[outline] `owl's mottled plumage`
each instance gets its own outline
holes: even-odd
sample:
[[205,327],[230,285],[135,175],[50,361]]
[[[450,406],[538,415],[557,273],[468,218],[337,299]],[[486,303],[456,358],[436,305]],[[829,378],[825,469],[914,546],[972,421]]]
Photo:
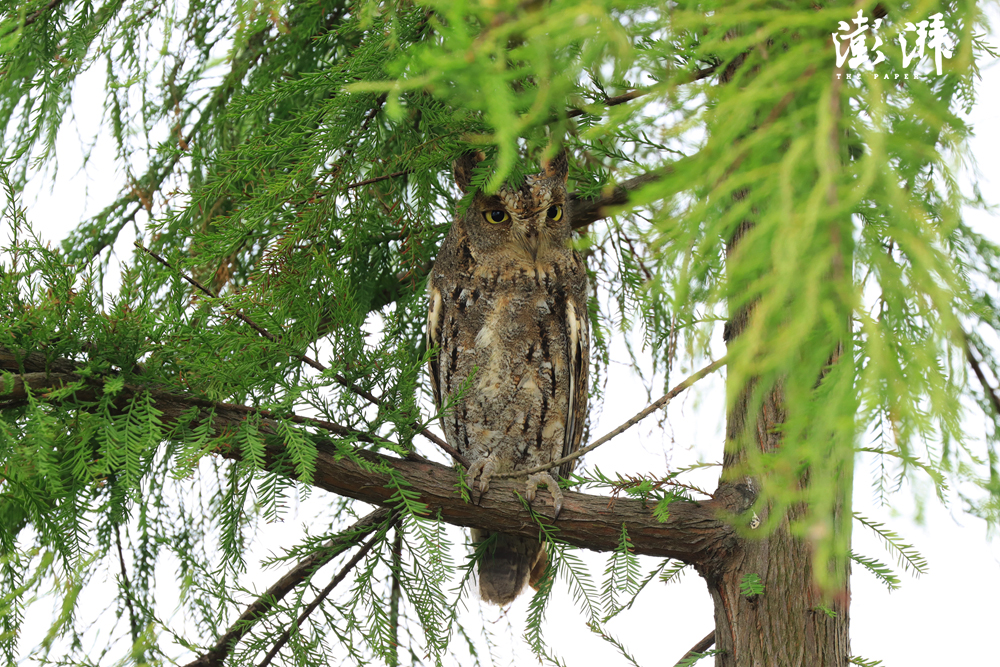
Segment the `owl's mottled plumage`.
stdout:
[[[462,394],[441,422],[447,441],[471,462],[468,479],[472,486],[478,476],[480,494],[487,491],[492,474],[531,468],[558,459],[578,449],[587,412],[589,348],[586,268],[572,247],[566,183],[567,163],[564,152],[543,166],[544,172],[527,177],[520,189],[502,188],[494,195],[476,194],[464,215],[456,219],[431,271],[428,316],[428,346],[437,349],[429,365],[435,402],[439,410],[453,395]],[[499,534],[493,550],[480,561],[480,592],[484,599],[501,605],[511,602],[529,581],[534,585],[544,570],[546,557],[539,540]],[[557,514],[563,499],[555,480],[548,472],[529,476],[525,497],[531,502],[540,483],[549,488]],[[456,183],[463,192],[468,191],[472,170],[480,157],[468,155],[455,162]],[[489,531],[473,530],[473,541],[478,543],[490,535]],[[574,467],[572,461],[559,467],[560,476],[568,476]]]

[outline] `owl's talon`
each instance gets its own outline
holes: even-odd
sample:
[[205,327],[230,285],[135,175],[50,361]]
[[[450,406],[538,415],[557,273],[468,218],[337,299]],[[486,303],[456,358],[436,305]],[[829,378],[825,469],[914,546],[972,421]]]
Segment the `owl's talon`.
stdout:
[[534,500],[539,483],[543,483],[549,491],[553,498],[554,518],[558,518],[559,513],[561,512],[563,501],[563,494],[556,480],[547,471],[530,475],[527,480],[526,494],[526,498],[530,504]]
[[469,468],[467,474],[467,481],[470,491],[475,488],[475,480],[478,475],[479,478],[479,495],[476,501],[478,503],[489,488],[489,483],[492,476],[496,471],[496,463],[492,456],[486,458],[476,460]]

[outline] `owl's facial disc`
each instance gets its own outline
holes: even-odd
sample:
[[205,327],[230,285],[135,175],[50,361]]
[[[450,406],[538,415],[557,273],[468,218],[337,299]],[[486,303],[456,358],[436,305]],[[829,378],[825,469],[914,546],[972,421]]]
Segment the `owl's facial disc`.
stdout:
[[546,247],[555,247],[564,244],[564,208],[565,188],[561,182],[555,182],[542,174],[527,176],[524,184],[516,189],[502,187],[493,195],[480,200],[480,210],[487,227],[496,229],[507,228],[517,248],[522,250],[533,264],[537,260],[541,250]]

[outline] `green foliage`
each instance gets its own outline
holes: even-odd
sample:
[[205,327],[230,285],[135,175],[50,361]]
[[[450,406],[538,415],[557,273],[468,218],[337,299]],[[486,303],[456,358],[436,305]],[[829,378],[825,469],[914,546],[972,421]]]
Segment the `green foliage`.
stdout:
[[[198,652],[237,618],[245,550],[260,522],[282,521],[316,478],[319,448],[369,467],[360,448],[433,455],[415,436],[427,422],[423,384],[425,277],[460,199],[451,183],[450,163],[467,149],[488,154],[473,183],[487,190],[520,179],[560,144],[570,152],[570,186],[580,199],[599,197],[634,176],[655,175],[579,241],[591,276],[595,403],[604,387],[612,331],[638,330],[628,349],[638,372],[641,347],[654,359],[646,390],[708,354],[722,323],[752,304],[755,312],[728,348],[729,405],[745,390],[751,423],[728,446],[729,475],[754,477],[769,508],[760,535],[777,528],[795,506],[794,534],[812,539],[820,585],[836,583],[827,565],[848,556],[851,513],[835,511],[850,489],[856,452],[875,452],[882,467],[873,484],[884,497],[911,481],[926,482],[941,499],[952,488],[965,508],[996,525],[1000,516],[1000,414],[995,407],[1000,249],[962,219],[961,206],[984,202],[959,190],[954,163],[964,158],[977,61],[984,53],[981,11],[974,2],[948,2],[946,16],[957,45],[943,75],[836,77],[829,32],[854,12],[849,2],[817,9],[815,2],[741,4],[620,0],[529,2],[191,2],[35,0],[7,8],[0,23],[0,165],[9,240],[0,259],[0,349],[12,355],[0,386],[0,649],[14,662],[26,608],[51,591],[59,612],[42,652],[60,641],[69,647],[62,660],[85,662],[80,596],[101,568],[118,572],[117,620],[124,620],[133,662],[163,662],[170,640]],[[447,540],[408,481],[389,473],[405,552],[394,562],[386,527],[354,574],[353,585],[304,624],[292,623],[315,588],[311,579],[253,628],[230,659],[235,665],[253,662],[285,625],[293,626],[288,650],[301,665],[331,661],[337,643],[357,665],[373,659],[445,662],[457,636],[473,645],[444,589],[456,570]],[[104,131],[112,136],[121,194],[53,249],[38,241],[26,219],[20,196],[29,178],[55,168],[55,137],[94,74],[103,72]],[[600,584],[550,528],[540,526],[551,562],[530,607],[526,639],[538,657],[561,664],[542,636],[546,607],[555,585],[568,587],[592,630],[633,659],[604,626],[656,578],[675,582],[687,566],[666,560],[642,579],[625,526]],[[660,476],[582,470],[576,482],[642,499],[666,522],[673,501],[707,495],[676,471]],[[180,605],[199,636],[172,636],[152,589],[156,568],[176,558]],[[757,410],[781,391],[781,446],[764,450],[753,439]],[[122,252],[121,290],[106,298],[114,245],[130,231],[166,262]],[[904,571],[925,572],[924,558],[883,525],[856,517],[877,532]],[[923,3],[882,2],[892,26],[927,18]],[[345,528],[354,503],[331,498],[331,534]],[[396,579],[403,609],[397,622],[388,611],[382,578]],[[892,589],[899,580],[878,560],[851,555]],[[906,74],[897,46],[887,41],[882,73]],[[22,395],[11,393],[24,375],[37,382]],[[245,418],[224,424],[222,413],[236,405]],[[967,430],[975,419],[987,422],[985,438]],[[84,138],[88,157],[107,136]],[[288,553],[319,548],[311,537]],[[471,563],[457,589],[466,597]]]
[[688,657],[686,657],[677,663],[675,667],[690,667],[699,661],[704,658],[713,656],[719,654],[720,650],[711,650],[701,653],[695,652]]
[[618,595],[625,595],[634,598],[639,592],[641,585],[639,578],[640,572],[638,558],[634,555],[632,543],[628,536],[626,525],[622,524],[621,538],[618,546],[610,555],[605,572],[603,603],[605,621],[618,613],[621,609],[618,600]]
[[[659,577],[661,582],[668,584],[677,582],[690,565],[682,562],[676,561],[670,567],[663,570]],[[670,561],[666,561],[665,565],[670,563]]]
[[850,555],[852,561],[862,566],[870,572],[891,591],[898,589],[900,585],[900,581],[897,575],[886,565],[876,559],[863,556],[852,551]]
[[746,573],[741,579],[739,586],[741,595],[749,598],[764,593],[764,585],[760,577],[757,573]]
[[698,464],[686,468],[674,471],[662,478],[657,478],[637,475],[609,477],[596,467],[588,474],[575,474],[571,484],[598,489],[610,489],[616,496],[624,491],[628,496],[639,498],[648,505],[653,505],[653,514],[660,521],[665,523],[669,518],[669,504],[676,500],[690,500],[690,492],[694,491],[707,497],[711,494],[681,480],[682,475],[694,469],[705,467],[713,464]]
[[926,560],[912,545],[904,543],[899,535],[886,527],[881,523],[873,521],[855,513],[854,518],[864,526],[870,529],[879,536],[887,550],[896,557],[897,563],[900,567],[916,576],[927,573],[928,569],[928,564]]
[[836,618],[837,614],[833,609],[824,604],[819,604],[814,607],[814,610],[821,612],[830,618]]

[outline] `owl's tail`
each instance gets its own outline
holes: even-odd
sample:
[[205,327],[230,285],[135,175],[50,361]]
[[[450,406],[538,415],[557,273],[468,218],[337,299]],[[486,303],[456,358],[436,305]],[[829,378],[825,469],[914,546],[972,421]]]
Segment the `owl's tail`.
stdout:
[[[539,581],[544,573],[548,560],[545,548],[537,539],[498,534],[496,539],[483,555],[479,563],[480,594],[483,599],[498,605],[507,605],[519,595],[527,584],[536,589]],[[473,543],[478,543],[490,536],[491,532],[473,529]]]

